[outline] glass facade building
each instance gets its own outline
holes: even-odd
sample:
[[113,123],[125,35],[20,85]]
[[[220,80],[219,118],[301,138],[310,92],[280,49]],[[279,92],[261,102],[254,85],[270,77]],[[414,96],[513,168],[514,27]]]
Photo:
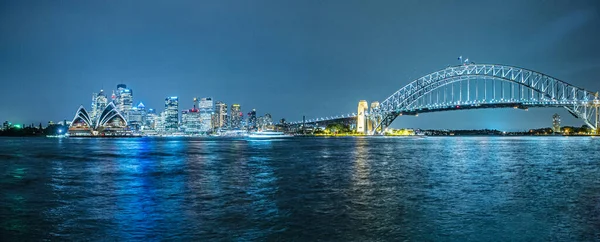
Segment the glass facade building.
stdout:
[[141,130],[142,126],[144,126],[146,122],[147,115],[146,111],[145,106],[141,101],[137,106],[132,108],[129,112],[128,119],[129,126],[130,126],[132,130]]
[[228,121],[227,106],[225,103],[221,102],[216,102],[215,109],[215,117],[214,128],[217,129],[223,129],[228,127]]
[[130,89],[124,84],[118,84],[117,87],[116,95],[115,96],[115,100],[114,100],[118,110],[122,113],[127,117],[128,117],[129,111],[131,111],[133,107],[133,91]]
[[92,119],[96,119],[107,106],[108,104],[108,99],[102,89],[98,94],[94,93],[92,95],[92,109],[90,114],[90,118]]
[[178,97],[174,96],[172,97],[167,97],[165,100],[165,109],[163,113],[163,116],[164,132],[170,133],[177,132],[178,130],[179,118],[178,113],[179,115],[178,106]]
[[248,131],[256,131],[257,129],[257,121],[256,110],[254,109],[252,109],[252,111],[248,113],[248,117],[247,126]]
[[242,128],[242,123],[243,113],[242,113],[240,104],[233,104],[231,107],[230,111],[230,115],[229,117],[230,121],[229,123],[230,129],[234,130],[238,130]]
[[212,131],[212,116],[214,112],[213,100],[210,97],[200,98],[199,109],[200,117],[201,121],[200,128],[200,132],[204,132],[204,133]]

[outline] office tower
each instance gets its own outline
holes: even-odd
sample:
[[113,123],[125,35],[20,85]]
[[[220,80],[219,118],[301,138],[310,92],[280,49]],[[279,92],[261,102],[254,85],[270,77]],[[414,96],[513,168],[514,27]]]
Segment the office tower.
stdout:
[[144,124],[142,128],[144,130],[155,130],[156,128],[156,123],[159,117],[159,116],[154,109],[148,109],[147,111],[146,118]]
[[552,118],[553,122],[552,121],[553,125],[552,126],[553,132],[557,133],[561,132],[561,122],[560,115],[556,114],[554,114]]
[[208,132],[212,131],[212,116],[214,112],[213,102],[212,98],[208,97],[205,97],[200,99],[199,105],[198,109],[199,109],[201,121],[200,132]]
[[132,90],[127,88],[128,87],[124,84],[117,84],[117,89],[114,100],[117,107],[117,110],[127,117],[129,113],[129,112],[133,107],[133,92]]
[[129,112],[128,118],[128,123],[130,127],[134,130],[139,130],[144,126],[146,122],[147,114],[145,107],[145,106],[141,101],[137,106],[132,108]]
[[215,106],[215,128],[218,129],[226,128],[227,126],[228,115],[227,112],[227,106],[225,103],[218,101]]
[[182,111],[182,120],[181,129],[184,133],[189,134],[199,134],[201,131],[202,124],[199,110],[195,108],[190,109]]
[[238,130],[242,128],[242,121],[243,113],[242,113],[240,104],[234,104],[231,106],[230,113],[230,129],[234,130]]
[[165,109],[162,116],[164,124],[164,131],[168,133],[178,132],[178,124],[179,120],[178,113],[178,97],[174,96],[172,97],[167,97],[165,100]]
[[90,119],[92,120],[96,120],[96,118],[100,116],[102,111],[107,107],[108,103],[108,99],[105,94],[103,90],[100,90],[99,94],[93,93],[92,98],[92,111],[90,115]]
[[247,126],[248,131],[256,131],[257,129],[257,123],[256,110],[254,109],[252,109],[252,111],[248,113],[248,117]]

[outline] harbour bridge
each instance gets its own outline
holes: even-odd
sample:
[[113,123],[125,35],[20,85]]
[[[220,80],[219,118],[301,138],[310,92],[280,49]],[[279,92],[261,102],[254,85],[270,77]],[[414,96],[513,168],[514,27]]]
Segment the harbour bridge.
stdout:
[[359,110],[355,113],[304,120],[290,123],[296,127],[327,125],[331,123],[354,123],[359,132],[371,135],[383,133],[397,117],[405,115],[417,115],[423,113],[446,111],[492,108],[514,108],[521,109],[551,107],[562,107],[589,127],[596,131],[600,128],[599,119],[600,100],[597,93],[591,92],[548,75],[528,69],[513,66],[494,64],[467,64],[456,66],[451,66],[423,76],[411,82],[398,90],[381,102],[373,102],[369,110],[364,100],[364,105],[359,104]]

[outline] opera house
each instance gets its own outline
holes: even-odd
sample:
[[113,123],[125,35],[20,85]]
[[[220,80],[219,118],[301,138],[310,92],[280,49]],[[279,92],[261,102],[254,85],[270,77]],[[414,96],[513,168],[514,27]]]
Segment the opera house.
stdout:
[[75,115],[72,121],[68,131],[69,136],[85,137],[96,136],[131,136],[132,132],[128,129],[128,125],[127,121],[121,113],[117,109],[113,102],[109,102],[106,106],[98,115],[90,116],[83,106],[80,106]]

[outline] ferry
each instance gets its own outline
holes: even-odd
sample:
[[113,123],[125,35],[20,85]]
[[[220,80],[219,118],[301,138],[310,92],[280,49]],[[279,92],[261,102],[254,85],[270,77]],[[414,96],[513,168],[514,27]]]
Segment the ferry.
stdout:
[[274,131],[260,131],[256,132],[253,132],[247,135],[249,136],[246,137],[253,139],[264,139],[283,138],[289,138],[294,136],[287,134],[286,134],[282,132]]

